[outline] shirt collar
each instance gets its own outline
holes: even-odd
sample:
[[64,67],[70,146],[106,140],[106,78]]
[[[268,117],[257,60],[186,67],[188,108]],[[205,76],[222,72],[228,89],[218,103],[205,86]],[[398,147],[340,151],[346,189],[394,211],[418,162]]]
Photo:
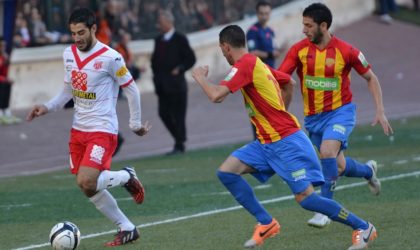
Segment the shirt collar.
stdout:
[[163,40],[165,41],[169,41],[172,37],[175,31],[175,29],[173,28],[167,32],[163,35]]

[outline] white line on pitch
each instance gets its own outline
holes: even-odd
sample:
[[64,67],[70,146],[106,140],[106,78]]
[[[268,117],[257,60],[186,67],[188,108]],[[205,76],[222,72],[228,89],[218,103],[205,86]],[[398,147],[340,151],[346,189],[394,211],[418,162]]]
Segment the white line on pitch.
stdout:
[[12,204],[4,205],[0,205],[0,208],[5,208],[3,209],[10,210],[12,208],[25,207],[29,207],[33,205],[29,203],[25,203],[23,204]]
[[[142,224],[137,226],[139,228],[144,228],[163,224],[167,224],[194,218],[212,215],[231,211],[238,210],[242,208],[242,206],[235,206],[226,208],[208,211],[190,215],[159,221]],[[414,172],[402,174],[381,178],[380,179],[382,182],[387,181],[400,179],[420,175],[420,171],[414,171]],[[261,201],[262,204],[267,204],[279,202],[293,199],[295,195],[289,195],[272,199]],[[360,182],[339,186],[336,187],[336,190],[340,190],[352,188],[366,185],[366,182]],[[115,230],[114,230],[86,235],[81,237],[83,239],[93,238],[96,237],[115,233]],[[27,247],[12,249],[15,250],[25,250],[38,248],[48,246],[51,244],[49,243],[44,243],[36,245],[25,246]]]

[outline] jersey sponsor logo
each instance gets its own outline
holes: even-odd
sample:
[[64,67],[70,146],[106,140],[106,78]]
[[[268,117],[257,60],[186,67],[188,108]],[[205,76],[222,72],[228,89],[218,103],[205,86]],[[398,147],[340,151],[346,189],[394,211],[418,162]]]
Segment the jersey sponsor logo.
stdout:
[[329,91],[338,90],[340,86],[338,77],[333,78],[319,77],[305,75],[304,79],[304,83],[307,88],[317,90],[325,91]]
[[121,77],[125,76],[128,72],[128,68],[127,70],[126,66],[122,66],[121,68],[117,70],[116,75],[116,76]]
[[72,63],[75,61],[72,59],[66,59],[66,63],[70,63],[68,62]]
[[366,59],[362,52],[359,52],[358,58],[362,65],[366,68],[370,65],[369,64]]
[[346,128],[343,126],[338,124],[334,124],[333,127],[333,131],[336,132],[337,132],[344,135],[346,131]]
[[93,147],[90,154],[90,160],[95,162],[99,164],[102,164],[102,159],[105,152],[105,148],[102,147],[97,145],[93,145]]
[[101,69],[103,65],[103,61],[95,61],[93,66],[95,66],[93,67],[97,70]]
[[294,181],[296,181],[306,178],[306,171],[305,169],[302,169],[295,171],[291,173],[291,174],[294,179]]
[[73,70],[71,73],[71,75],[72,85],[74,89],[85,91],[87,90],[87,75],[86,73],[81,71]]
[[73,89],[72,92],[73,96],[84,99],[95,100],[96,100],[96,93],[80,91],[80,90]]
[[230,81],[234,76],[237,72],[238,70],[237,68],[233,67],[229,73],[225,78],[224,80],[226,81]]
[[97,102],[96,100],[92,100],[79,98],[75,98],[74,100],[75,104],[75,107],[84,108],[82,109],[90,110],[94,108]]
[[329,67],[334,66],[335,62],[335,59],[331,58],[326,58],[326,59],[325,63],[327,67]]

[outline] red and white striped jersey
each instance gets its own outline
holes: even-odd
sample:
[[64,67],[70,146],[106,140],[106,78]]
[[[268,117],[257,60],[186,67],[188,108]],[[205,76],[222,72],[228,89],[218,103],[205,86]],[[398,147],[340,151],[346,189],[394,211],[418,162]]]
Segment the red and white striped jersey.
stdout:
[[115,107],[117,102],[119,87],[125,87],[134,81],[125,64],[124,60],[120,54],[106,45],[98,41],[94,47],[87,52],[79,51],[75,45],[70,46],[64,50],[63,57],[65,69],[64,83],[70,87],[75,105],[75,109],[73,123],[72,127],[78,130],[87,132],[100,131],[118,134],[118,121]]

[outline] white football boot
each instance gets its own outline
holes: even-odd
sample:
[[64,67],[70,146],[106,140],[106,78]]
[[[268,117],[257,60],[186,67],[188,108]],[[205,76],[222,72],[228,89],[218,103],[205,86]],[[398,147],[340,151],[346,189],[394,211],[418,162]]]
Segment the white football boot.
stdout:
[[331,219],[327,218],[329,217],[320,213],[315,213],[313,217],[307,222],[309,226],[312,226],[318,228],[323,228],[327,226],[331,223]]
[[368,181],[368,186],[369,188],[371,193],[378,196],[381,190],[381,185],[380,181],[377,177],[377,162],[373,160],[369,160],[366,164],[372,169],[372,176]]

